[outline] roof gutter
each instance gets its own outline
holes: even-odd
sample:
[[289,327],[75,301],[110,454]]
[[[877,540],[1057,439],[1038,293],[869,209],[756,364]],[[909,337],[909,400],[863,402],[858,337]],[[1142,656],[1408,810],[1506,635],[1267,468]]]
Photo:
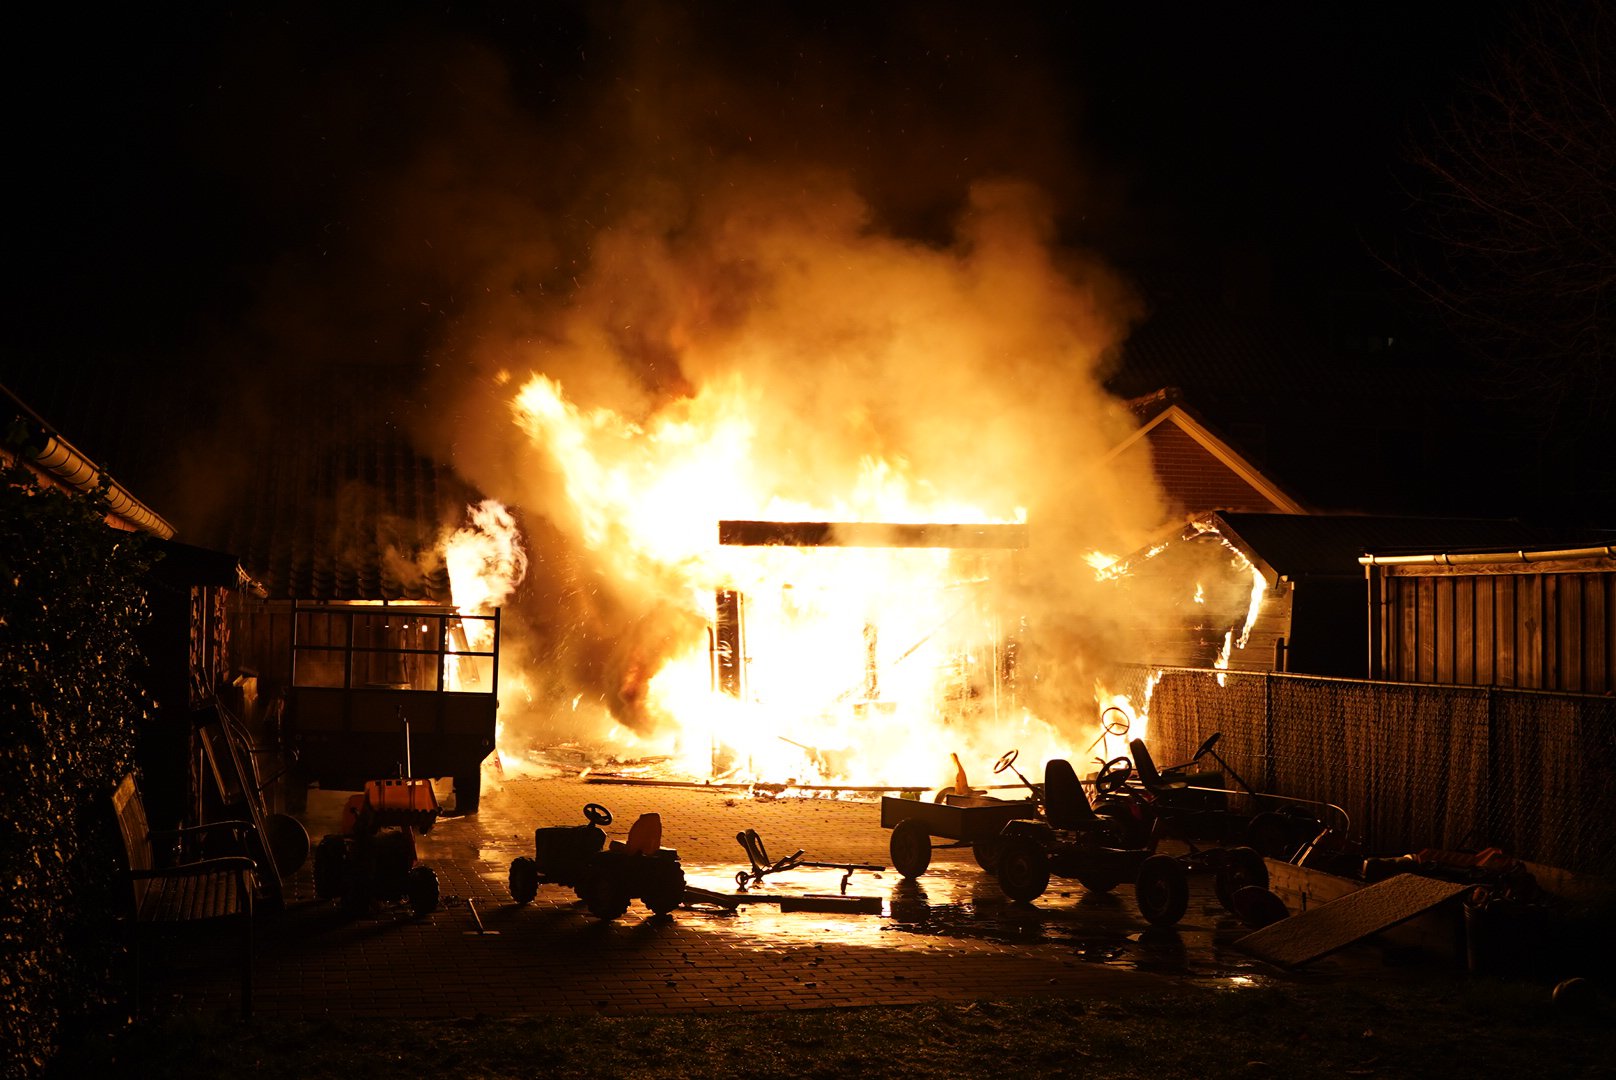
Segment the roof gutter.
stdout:
[[1616,545],[1601,546],[1559,550],[1468,553],[1386,556],[1366,555],[1359,558],[1359,563],[1364,566],[1437,565],[1445,566],[1522,564],[1573,559],[1602,558],[1616,559]]
[[8,439],[8,450],[51,478],[68,487],[87,493],[98,492],[104,479],[107,511],[138,529],[167,540],[175,535],[175,528],[113,479],[64,438],[50,430],[48,426],[10,391],[0,386],[19,408],[19,419],[28,423],[31,428],[26,439],[16,440]]

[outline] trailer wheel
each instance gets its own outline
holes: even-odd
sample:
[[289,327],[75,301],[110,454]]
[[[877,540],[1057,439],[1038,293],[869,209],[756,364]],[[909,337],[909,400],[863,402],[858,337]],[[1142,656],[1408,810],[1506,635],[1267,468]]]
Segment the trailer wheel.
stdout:
[[997,874],[1003,845],[1003,840],[997,836],[972,842],[972,853],[975,860],[980,867],[989,874]]
[[514,902],[519,905],[524,905],[532,901],[536,896],[538,884],[538,875],[537,864],[533,858],[523,856],[515,859],[510,865],[508,884],[510,894]]
[[455,804],[454,809],[455,816],[475,815],[479,812],[481,779],[480,769],[467,774],[453,776],[452,781]]
[[905,879],[915,879],[924,874],[929,865],[931,857],[931,838],[924,825],[918,820],[911,819],[899,822],[892,832],[889,849],[894,866]]
[[1028,837],[1010,836],[1003,839],[998,868],[998,881],[1004,894],[1014,902],[1029,903],[1045,892],[1049,879],[1049,865],[1047,856],[1042,846]]
[[318,899],[334,899],[340,894],[344,875],[344,864],[346,860],[346,843],[340,836],[328,835],[322,839],[316,847],[314,863],[314,892]]
[[1233,897],[1238,890],[1247,886],[1258,886],[1267,890],[1269,883],[1269,873],[1263,857],[1251,847],[1234,847],[1226,850],[1216,870],[1214,885],[1217,897],[1224,908],[1229,911],[1234,912]]
[[436,873],[430,867],[418,866],[408,871],[406,884],[408,900],[412,910],[416,916],[423,916],[436,910],[439,904],[440,894],[439,882]]
[[1187,872],[1177,859],[1165,854],[1148,857],[1141,866],[1135,885],[1136,900],[1142,915],[1151,923],[1157,925],[1175,925],[1187,911],[1189,891]]

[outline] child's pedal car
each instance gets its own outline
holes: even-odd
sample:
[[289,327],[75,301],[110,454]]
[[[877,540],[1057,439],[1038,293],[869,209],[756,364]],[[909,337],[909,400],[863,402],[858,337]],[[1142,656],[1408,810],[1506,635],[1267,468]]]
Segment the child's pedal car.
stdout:
[[607,842],[603,827],[612,824],[612,813],[598,802],[584,806],[585,825],[535,828],[534,857],[520,856],[511,863],[508,885],[512,899],[519,905],[533,901],[541,884],[555,884],[571,887],[595,917],[610,921],[625,913],[633,899],[640,899],[656,915],[668,914],[684,901],[685,877],[676,850],[661,847],[662,827],[659,813],[641,814],[624,841]]

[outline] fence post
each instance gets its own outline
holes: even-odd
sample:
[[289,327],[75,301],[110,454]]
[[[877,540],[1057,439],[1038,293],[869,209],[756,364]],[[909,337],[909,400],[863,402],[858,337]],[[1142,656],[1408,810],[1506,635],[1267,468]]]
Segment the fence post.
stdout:
[[1262,791],[1273,792],[1276,782],[1274,729],[1272,699],[1272,690],[1274,673],[1264,673],[1264,775],[1262,785]]

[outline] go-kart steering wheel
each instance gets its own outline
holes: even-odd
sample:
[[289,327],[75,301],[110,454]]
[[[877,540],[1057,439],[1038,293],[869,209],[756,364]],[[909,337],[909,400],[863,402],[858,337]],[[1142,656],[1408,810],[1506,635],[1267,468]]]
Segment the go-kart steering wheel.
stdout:
[[1001,774],[1008,769],[1012,768],[1019,755],[1018,749],[1011,749],[1001,756],[995,764],[992,770],[994,774]]
[[1112,794],[1122,790],[1133,771],[1132,763],[1128,758],[1119,756],[1104,763],[1095,781],[1096,790],[1102,794]]
[[598,803],[591,802],[584,806],[583,813],[589,823],[598,826],[607,826],[611,824],[613,819],[610,810]]
[[[1108,734],[1115,736],[1127,735],[1131,727],[1131,722],[1127,712],[1118,706],[1113,705],[1108,707],[1101,713],[1101,720],[1104,731]],[[1116,714],[1113,719],[1112,713]]]

